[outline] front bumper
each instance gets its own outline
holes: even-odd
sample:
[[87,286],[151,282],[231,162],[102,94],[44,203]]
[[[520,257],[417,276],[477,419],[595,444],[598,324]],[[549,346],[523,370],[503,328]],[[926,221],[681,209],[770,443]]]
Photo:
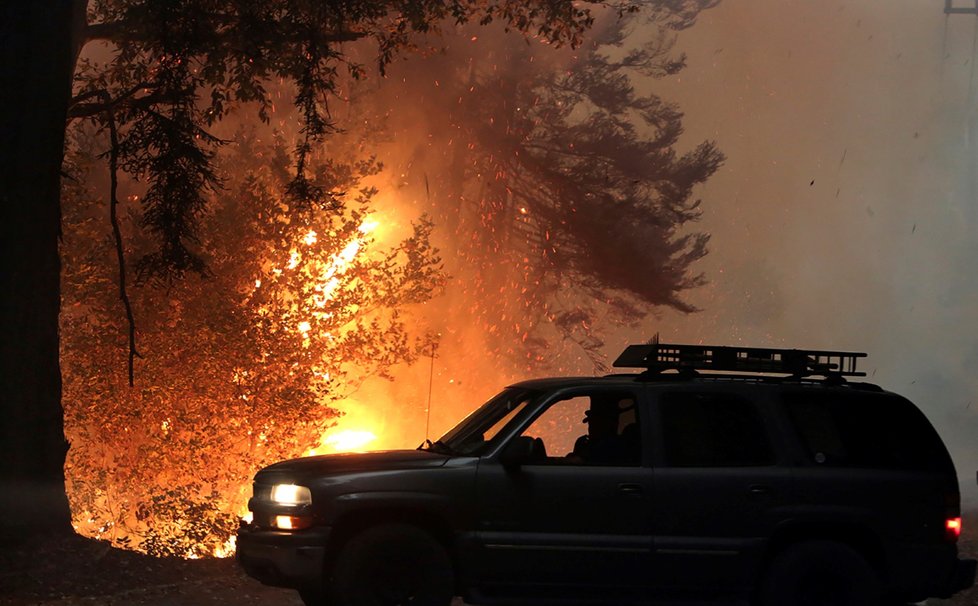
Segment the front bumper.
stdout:
[[257,528],[254,524],[242,523],[238,531],[236,547],[236,558],[247,574],[265,584],[282,587],[303,588],[321,586],[324,572],[325,547],[330,534],[330,527],[318,527],[297,531],[270,530]]

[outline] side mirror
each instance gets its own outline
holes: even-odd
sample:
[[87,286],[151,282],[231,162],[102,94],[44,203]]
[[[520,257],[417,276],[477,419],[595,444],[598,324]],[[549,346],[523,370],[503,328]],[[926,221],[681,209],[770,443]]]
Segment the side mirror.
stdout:
[[535,457],[537,450],[537,446],[534,438],[525,436],[518,436],[511,440],[505,447],[500,456],[500,461],[503,466],[509,469],[513,468],[517,468],[530,461]]

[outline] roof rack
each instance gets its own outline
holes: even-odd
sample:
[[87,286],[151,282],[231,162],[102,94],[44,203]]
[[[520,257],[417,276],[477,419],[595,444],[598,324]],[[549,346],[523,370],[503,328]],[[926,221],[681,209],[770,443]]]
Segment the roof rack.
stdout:
[[959,6],[959,3],[954,0],[945,0],[945,6],[944,10],[945,14],[973,14],[978,15],[978,0],[975,1],[975,7]]
[[801,377],[816,375],[829,377],[866,376],[865,372],[856,371],[856,359],[866,357],[865,353],[833,351],[739,347],[653,343],[628,346],[614,362],[612,366],[628,368],[643,368],[653,373],[660,373],[667,370],[688,371],[704,370],[746,373],[778,373]]

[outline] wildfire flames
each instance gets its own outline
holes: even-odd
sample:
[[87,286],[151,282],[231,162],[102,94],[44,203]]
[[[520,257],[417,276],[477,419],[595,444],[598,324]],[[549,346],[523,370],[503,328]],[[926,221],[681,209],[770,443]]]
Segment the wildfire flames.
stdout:
[[[376,440],[377,436],[372,432],[368,430],[342,430],[344,431],[332,432],[324,437],[322,444],[330,449],[334,452],[345,452],[360,451]],[[311,455],[324,453],[324,449],[313,449],[307,454]]]
[[[97,467],[91,459],[101,457],[98,465],[141,468],[171,441],[183,440],[187,451],[211,457],[212,451],[202,451],[193,420],[173,397],[166,404],[175,408],[150,426],[142,426],[136,417],[117,424],[115,435],[106,435],[114,428],[108,427],[101,441],[85,433],[90,425],[66,424],[75,445],[67,468],[71,497],[90,506],[73,508],[73,522],[76,532],[144,551],[193,558],[206,556],[227,557],[234,554],[234,532],[238,518],[250,515],[246,508],[251,476],[257,467],[286,458],[402,446],[406,437],[385,424],[382,413],[347,395],[337,399],[335,392],[359,384],[345,377],[347,360],[332,353],[350,342],[371,344],[363,330],[382,332],[383,304],[372,298],[374,290],[393,291],[404,277],[390,270],[396,260],[378,239],[381,224],[377,217],[366,213],[340,223],[328,220],[299,232],[285,255],[270,248],[268,258],[257,266],[259,275],[246,278],[250,286],[242,301],[254,309],[253,326],[281,342],[280,347],[263,355],[263,365],[283,365],[271,358],[284,351],[289,361],[283,372],[288,379],[306,365],[318,399],[305,406],[310,416],[294,427],[265,417],[280,417],[281,409],[255,414],[252,421],[229,417],[230,439],[246,434],[240,448],[247,449],[252,464],[232,471],[237,480],[232,487],[215,474],[210,482],[193,482],[184,489],[167,488],[169,482],[186,481],[161,465],[154,478],[163,494],[142,496],[142,504],[123,492],[114,491],[114,482],[106,476],[100,485],[86,483],[84,473]],[[253,386],[263,368],[235,368],[227,384],[233,387],[243,411],[258,405]],[[66,392],[71,393],[77,382],[69,380]],[[84,416],[71,415],[67,418],[84,421]],[[237,455],[232,445],[227,460]]]
[[[137,326],[136,387],[130,388],[119,368],[125,368],[114,248],[98,218],[106,212],[94,178],[66,180],[62,333],[65,429],[71,444],[65,470],[76,531],[153,555],[230,556],[239,516],[244,516],[255,470],[277,461],[304,455],[412,447],[446,429],[507,381],[547,371],[562,374],[593,372],[604,360],[604,335],[646,317],[655,305],[687,309],[676,293],[699,283],[687,266],[705,253],[705,236],[684,234],[682,226],[700,216],[690,192],[717,168],[722,156],[708,143],[680,155],[671,146],[682,115],[656,98],[641,98],[603,48],[623,41],[612,34],[575,50],[516,44],[499,28],[465,32],[445,42],[445,50],[396,67],[401,75],[363,84],[345,82],[334,97],[349,102],[325,149],[310,154],[306,171],[315,177],[315,201],[293,199],[289,189],[296,168],[290,155],[301,138],[295,117],[273,113],[267,125],[236,131],[218,156],[223,187],[213,191],[193,245],[206,260],[208,273],[130,290]],[[79,132],[70,149],[77,174],[91,178],[105,150],[104,134]],[[135,259],[154,245],[134,212],[122,227],[127,253]],[[126,201],[137,205],[146,187],[133,179]],[[668,44],[648,59],[665,60]],[[625,31],[620,17],[607,32]],[[656,166],[647,176],[636,167]],[[646,115],[646,125],[628,121]],[[605,246],[614,231],[617,246]],[[293,94],[283,86],[277,98]]]
[[[376,231],[380,222],[368,217],[361,222],[356,236],[352,239],[322,267],[315,279],[313,302],[317,309],[325,308],[341,285],[340,278],[347,270],[356,257],[363,250],[367,237]],[[308,450],[306,456],[321,454],[360,451],[377,440],[377,435],[368,429],[342,428],[350,423],[345,417],[337,426],[324,433],[318,447]],[[303,347],[309,347],[313,339],[329,339],[334,336],[328,332],[318,335],[312,334],[312,323],[307,320],[300,320],[297,325],[297,329],[301,336]],[[308,247],[313,248],[319,239],[316,231],[310,230],[301,240]],[[302,251],[291,249],[288,269],[293,270],[298,266]],[[330,312],[313,311],[312,316],[317,319]]]

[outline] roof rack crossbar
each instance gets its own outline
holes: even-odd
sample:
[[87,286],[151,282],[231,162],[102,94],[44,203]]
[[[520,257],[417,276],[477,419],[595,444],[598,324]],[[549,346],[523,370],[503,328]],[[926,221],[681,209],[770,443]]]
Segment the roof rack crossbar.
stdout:
[[856,371],[857,358],[867,357],[865,353],[854,352],[721,346],[691,345],[656,343],[641,345],[629,345],[614,363],[614,367],[643,368],[656,373],[668,370],[702,370],[749,373],[774,373],[794,375],[800,377],[814,375],[842,377],[847,376],[866,376],[865,372]]

